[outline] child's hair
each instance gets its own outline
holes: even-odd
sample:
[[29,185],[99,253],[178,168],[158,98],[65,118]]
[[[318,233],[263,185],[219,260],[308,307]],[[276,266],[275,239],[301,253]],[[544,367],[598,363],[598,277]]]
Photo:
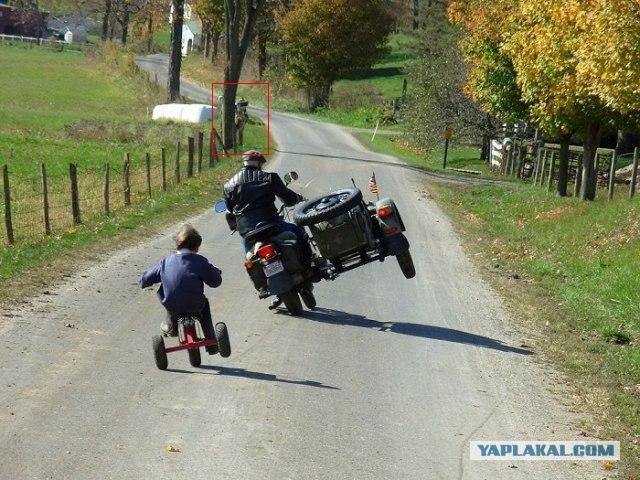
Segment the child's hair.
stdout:
[[186,248],[193,251],[198,250],[202,243],[202,238],[198,231],[194,227],[189,224],[184,224],[176,235],[176,246],[178,250]]

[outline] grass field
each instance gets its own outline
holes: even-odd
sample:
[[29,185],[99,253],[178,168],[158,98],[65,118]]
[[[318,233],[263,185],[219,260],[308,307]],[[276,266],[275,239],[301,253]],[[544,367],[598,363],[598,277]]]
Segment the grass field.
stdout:
[[[390,53],[370,70],[354,74],[348,79],[341,80],[335,83],[329,107],[316,111],[312,117],[348,126],[370,128],[374,128],[377,120],[383,113],[392,111],[390,104],[392,99],[401,96],[405,75],[404,68],[412,59],[411,51],[415,41],[412,36],[405,34],[394,34],[389,38]],[[272,99],[271,107],[277,110],[309,115],[304,92],[288,87],[284,78],[280,75],[268,73],[264,81],[271,81]],[[203,85],[209,86],[212,81],[221,81],[223,77],[223,66],[220,60],[213,64],[208,59],[204,59],[201,55],[194,54],[184,58],[183,75]],[[241,87],[238,93],[254,104],[266,106],[266,99],[263,87]],[[252,60],[246,60],[241,81],[257,81],[257,72]],[[399,129],[398,125],[389,125],[384,128]]]
[[[69,248],[78,249],[119,233],[141,227],[155,218],[176,218],[203,207],[218,195],[219,188],[211,189],[236,162],[230,161],[215,169],[204,169],[200,177],[186,181],[186,139],[200,130],[208,131],[209,126],[151,122],[149,115],[154,105],[164,100],[163,93],[150,85],[144,76],[137,72],[129,57],[111,45],[89,54],[2,45],[0,49],[0,89],[11,94],[0,97],[0,163],[8,165],[12,194],[11,203],[16,242],[12,247],[0,248],[0,282],[17,277],[20,273],[38,266]],[[69,162],[77,163],[78,170],[82,224],[74,226],[70,212]],[[43,233],[40,163],[45,163],[49,179],[49,197],[53,234],[46,237]],[[133,206],[125,209],[123,203],[122,168],[124,152],[131,155],[131,193]],[[258,148],[266,148],[266,128],[262,125],[249,125],[245,133],[246,143]],[[105,163],[111,165],[111,215],[102,214],[102,193]],[[166,148],[169,192],[160,191],[160,148]],[[174,181],[175,150],[177,141],[182,142],[181,165],[183,181],[178,188]],[[152,200],[147,197],[144,163],[147,151],[152,156]],[[3,224],[0,230],[0,243],[4,244],[7,239]],[[0,197],[0,212],[5,208]]]

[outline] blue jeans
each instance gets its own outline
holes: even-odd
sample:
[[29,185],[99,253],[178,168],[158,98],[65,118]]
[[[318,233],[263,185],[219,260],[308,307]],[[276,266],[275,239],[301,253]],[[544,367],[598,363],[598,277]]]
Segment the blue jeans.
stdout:
[[[298,243],[300,246],[304,255],[307,259],[311,259],[311,248],[310,248],[306,232],[305,232],[304,228],[292,223],[286,222],[282,219],[277,223],[280,233],[285,232],[290,232],[295,234],[297,238]],[[243,244],[245,249],[245,253],[249,252],[249,251],[253,245],[249,245],[243,237]]]

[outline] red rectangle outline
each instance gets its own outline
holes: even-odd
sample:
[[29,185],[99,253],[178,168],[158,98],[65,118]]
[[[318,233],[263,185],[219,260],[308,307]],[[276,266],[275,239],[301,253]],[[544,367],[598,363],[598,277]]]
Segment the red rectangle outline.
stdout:
[[[212,82],[212,118],[211,133],[212,151],[213,149],[213,143],[215,140],[215,124],[214,126],[215,118],[215,85],[237,84],[238,85],[267,85],[267,130],[268,128],[267,137],[267,150],[266,154],[262,152],[261,153],[266,156],[271,155],[270,140],[270,82]],[[236,156],[242,156],[244,153],[219,153],[216,151],[217,156],[227,156],[231,157]]]

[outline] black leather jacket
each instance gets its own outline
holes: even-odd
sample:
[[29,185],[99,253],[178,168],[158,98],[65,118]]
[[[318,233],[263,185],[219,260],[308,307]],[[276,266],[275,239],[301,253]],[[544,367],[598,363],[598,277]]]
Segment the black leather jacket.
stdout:
[[243,236],[255,228],[258,223],[265,222],[275,222],[279,220],[275,203],[276,196],[289,207],[301,201],[303,197],[286,187],[279,175],[275,173],[265,172],[256,167],[245,166],[224,185],[224,194],[228,210],[236,216],[238,232]]

